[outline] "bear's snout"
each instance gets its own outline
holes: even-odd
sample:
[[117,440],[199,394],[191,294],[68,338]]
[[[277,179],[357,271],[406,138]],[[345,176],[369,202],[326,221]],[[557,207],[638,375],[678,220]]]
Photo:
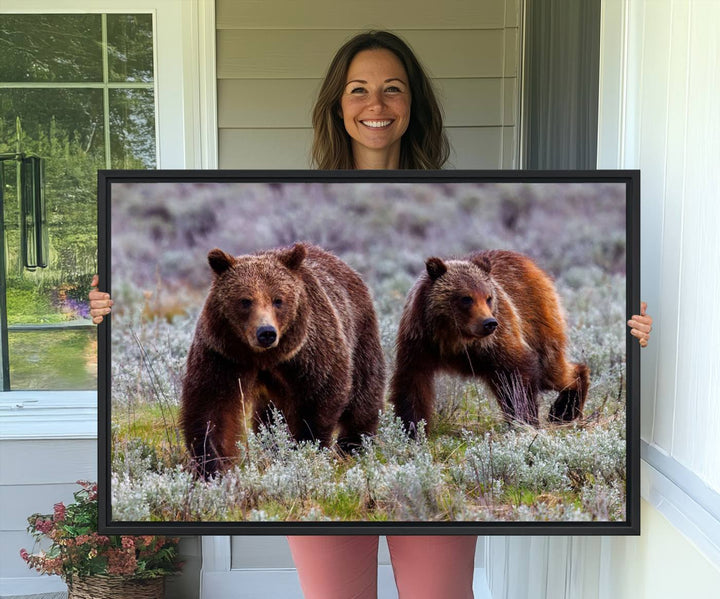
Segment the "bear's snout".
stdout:
[[268,348],[272,346],[276,343],[277,337],[277,332],[275,327],[269,325],[259,326],[256,332],[256,338],[260,346],[264,348]]
[[490,335],[494,332],[498,325],[497,319],[492,318],[486,318],[482,323],[482,332],[484,336]]

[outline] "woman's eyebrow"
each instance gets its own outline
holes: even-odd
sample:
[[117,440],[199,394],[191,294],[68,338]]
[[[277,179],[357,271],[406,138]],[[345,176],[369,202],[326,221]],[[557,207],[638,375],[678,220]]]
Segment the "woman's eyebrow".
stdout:
[[[402,83],[406,85],[406,83],[403,79],[394,77],[384,80],[383,84],[384,83],[388,83],[392,81],[397,81]],[[351,83],[356,83],[367,84],[366,80],[357,79],[353,79],[346,82],[346,86],[350,84]]]

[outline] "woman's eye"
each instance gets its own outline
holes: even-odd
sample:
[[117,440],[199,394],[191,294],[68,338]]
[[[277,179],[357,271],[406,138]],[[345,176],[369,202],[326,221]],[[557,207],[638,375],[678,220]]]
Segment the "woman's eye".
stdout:
[[396,86],[389,86],[389,87],[385,89],[386,93],[401,93],[402,91],[403,90]]
[[351,89],[349,93],[352,94],[356,95],[360,95],[366,92],[365,88],[361,87],[355,87]]

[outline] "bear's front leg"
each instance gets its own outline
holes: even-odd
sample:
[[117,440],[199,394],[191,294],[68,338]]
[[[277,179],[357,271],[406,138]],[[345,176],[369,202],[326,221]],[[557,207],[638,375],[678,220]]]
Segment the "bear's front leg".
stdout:
[[209,478],[225,467],[237,454],[237,440],[241,429],[242,419],[242,396],[239,378],[239,367],[208,348],[194,342],[188,355],[186,372],[183,382],[180,420],[186,446],[193,461],[196,473],[204,478]]
[[396,415],[400,418],[411,437],[416,438],[418,424],[422,419],[429,427],[434,405],[434,381],[436,366],[435,362],[427,357],[422,350],[415,351],[399,343],[396,359],[396,367],[391,381],[389,402],[393,405]]

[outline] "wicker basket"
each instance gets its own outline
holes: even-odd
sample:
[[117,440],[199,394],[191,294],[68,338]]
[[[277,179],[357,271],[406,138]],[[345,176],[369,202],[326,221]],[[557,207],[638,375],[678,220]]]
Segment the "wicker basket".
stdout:
[[164,599],[165,577],[146,579],[135,579],[116,576],[91,576],[84,578],[77,578],[68,584],[68,599]]

